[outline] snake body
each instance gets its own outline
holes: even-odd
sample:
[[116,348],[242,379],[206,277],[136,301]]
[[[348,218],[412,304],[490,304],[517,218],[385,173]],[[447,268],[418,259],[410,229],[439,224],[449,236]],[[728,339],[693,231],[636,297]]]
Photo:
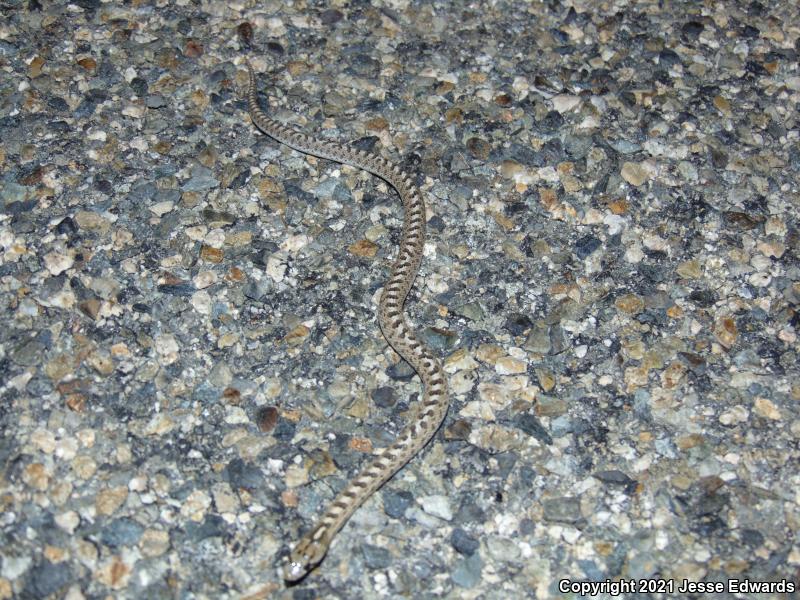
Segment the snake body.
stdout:
[[270,137],[302,153],[354,166],[382,178],[398,192],[404,208],[404,220],[398,254],[392,266],[391,274],[384,286],[378,307],[378,322],[384,336],[393,349],[415,369],[422,382],[423,396],[417,417],[403,429],[393,443],[376,455],[368,466],[349,482],[330,504],[313,527],[295,545],[284,568],[284,579],[292,583],[303,578],[322,561],[333,539],[357,508],[423,448],[433,436],[445,417],[449,403],[445,376],[439,361],[406,321],[403,312],[404,303],[417,273],[422,259],[426,225],[424,200],[409,174],[398,166],[376,154],[329,141],[318,140],[270,118],[259,108],[255,74],[248,63],[249,81],[247,100],[251,119],[257,128]]

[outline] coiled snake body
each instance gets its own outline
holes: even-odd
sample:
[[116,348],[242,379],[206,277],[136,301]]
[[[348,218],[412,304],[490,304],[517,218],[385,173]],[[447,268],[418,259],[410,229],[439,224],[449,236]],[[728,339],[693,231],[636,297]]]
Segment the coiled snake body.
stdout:
[[403,429],[392,445],[386,448],[339,493],[311,530],[304,535],[292,550],[284,570],[284,579],[291,582],[301,579],[320,563],[333,539],[357,508],[427,444],[442,423],[448,408],[448,397],[445,376],[439,361],[406,321],[403,312],[403,305],[418,271],[422,259],[426,225],[424,200],[410,176],[398,166],[375,154],[336,143],[318,140],[269,118],[258,106],[255,74],[248,63],[249,79],[247,98],[251,120],[262,132],[299,152],[351,165],[369,172],[385,180],[399,193],[404,209],[404,220],[398,254],[392,266],[391,274],[382,291],[378,311],[378,322],[386,340],[399,355],[411,364],[421,378],[423,389],[423,396],[417,417]]

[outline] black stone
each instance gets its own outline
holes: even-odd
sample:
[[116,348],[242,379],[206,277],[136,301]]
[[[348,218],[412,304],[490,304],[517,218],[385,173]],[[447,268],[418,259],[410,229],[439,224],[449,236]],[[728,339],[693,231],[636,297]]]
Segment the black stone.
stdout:
[[404,516],[406,510],[413,504],[414,500],[413,495],[409,492],[402,490],[396,491],[385,489],[382,493],[384,511],[390,518],[400,518]]
[[361,548],[365,564],[369,569],[384,569],[389,567],[392,563],[392,557],[389,551],[385,548],[366,543],[361,545]]
[[379,387],[372,391],[372,399],[376,406],[383,408],[390,408],[394,406],[396,402],[396,399],[394,393],[394,389],[390,387]]
[[575,248],[575,252],[579,259],[583,260],[589,256],[598,248],[603,244],[598,238],[593,235],[587,235],[576,241]]
[[514,421],[516,426],[522,431],[546,445],[551,445],[553,441],[551,436],[535,415],[527,413],[516,416]]
[[476,539],[470,536],[461,528],[455,528],[450,537],[450,543],[457,552],[465,556],[472,556],[479,547],[479,541]]

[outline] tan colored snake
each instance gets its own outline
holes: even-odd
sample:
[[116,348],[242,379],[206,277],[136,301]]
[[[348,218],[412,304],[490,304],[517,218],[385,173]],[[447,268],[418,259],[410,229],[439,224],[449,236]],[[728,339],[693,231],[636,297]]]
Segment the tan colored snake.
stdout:
[[314,527],[303,536],[290,553],[288,564],[284,567],[284,578],[291,582],[300,580],[321,562],[337,532],[341,529],[356,509],[426,445],[442,423],[449,405],[445,376],[439,361],[405,320],[402,308],[422,261],[426,224],[425,203],[411,177],[398,166],[375,154],[336,143],[318,140],[269,118],[258,106],[255,74],[248,63],[249,83],[247,98],[251,119],[258,129],[279,142],[303,153],[358,167],[383,179],[398,192],[404,208],[404,221],[398,255],[393,264],[391,274],[383,289],[378,310],[378,322],[385,338],[392,348],[416,370],[422,381],[423,396],[418,416],[403,429],[392,445],[377,454],[370,464],[345,486],[318,520]]

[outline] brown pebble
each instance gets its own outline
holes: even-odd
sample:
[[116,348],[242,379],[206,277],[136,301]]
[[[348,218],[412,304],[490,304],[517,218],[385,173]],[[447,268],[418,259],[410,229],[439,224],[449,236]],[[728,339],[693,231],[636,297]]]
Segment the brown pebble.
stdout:
[[268,433],[274,429],[277,423],[278,417],[278,410],[273,406],[266,406],[258,409],[256,416],[256,424],[261,432]]
[[202,259],[212,263],[219,263],[223,260],[224,256],[224,252],[223,250],[206,245],[202,245],[200,251],[200,256]]
[[466,145],[468,151],[473,157],[482,160],[487,159],[491,150],[491,145],[486,141],[477,137],[472,137],[467,140]]
[[86,57],[78,60],[77,63],[83,68],[88,71],[93,72],[95,71],[97,65],[95,60],[90,57]]
[[238,405],[241,400],[241,394],[239,390],[232,387],[228,387],[223,390],[223,398],[228,404],[233,405]]
[[249,46],[253,36],[253,29],[252,25],[248,22],[243,22],[237,26],[236,30],[238,35],[242,40],[245,44]]
[[96,298],[91,298],[78,304],[79,309],[87,316],[96,321],[101,305],[101,301]]
[[472,430],[472,428],[469,422],[463,419],[458,419],[446,428],[444,433],[445,439],[452,440],[467,440]]
[[185,56],[192,58],[197,58],[202,56],[204,50],[203,45],[199,42],[195,40],[189,40],[186,44],[184,51]]
[[367,257],[371,258],[375,256],[378,249],[378,245],[366,239],[363,239],[349,246],[348,250],[353,254],[357,256]]

